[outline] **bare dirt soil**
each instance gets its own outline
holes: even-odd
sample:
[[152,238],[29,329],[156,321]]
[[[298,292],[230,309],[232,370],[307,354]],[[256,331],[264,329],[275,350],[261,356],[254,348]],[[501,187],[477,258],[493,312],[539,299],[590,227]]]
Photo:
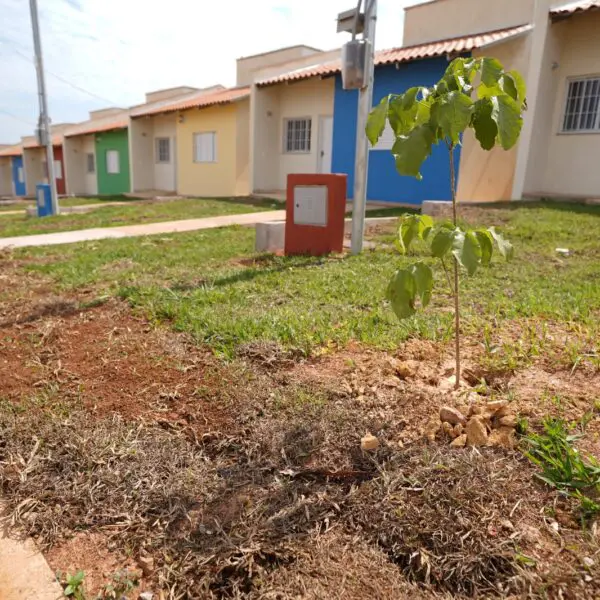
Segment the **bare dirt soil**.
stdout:
[[[247,344],[229,364],[196,346],[189,338],[151,325],[115,299],[85,309],[85,297],[51,297],[41,288],[7,302],[0,317],[0,489],[13,509],[13,518],[35,537],[55,570],[86,570],[88,592],[99,593],[118,569],[137,569],[143,586],[166,598],[295,598],[316,599],[501,597],[524,598],[596,598],[600,596],[599,535],[595,523],[582,530],[573,505],[536,479],[535,469],[519,451],[500,448],[449,448],[450,439],[440,435],[432,442],[425,438],[428,423],[445,404],[467,410],[469,405],[503,397],[533,428],[549,413],[574,421],[589,416],[582,448],[598,454],[600,375],[588,366],[563,371],[544,357],[523,369],[503,372],[486,370],[483,349],[471,342],[465,354],[469,387],[457,394],[451,390],[452,363],[448,347],[411,339],[393,355],[355,345],[306,360],[270,344]],[[376,452],[361,451],[360,440],[368,432],[381,442]]]

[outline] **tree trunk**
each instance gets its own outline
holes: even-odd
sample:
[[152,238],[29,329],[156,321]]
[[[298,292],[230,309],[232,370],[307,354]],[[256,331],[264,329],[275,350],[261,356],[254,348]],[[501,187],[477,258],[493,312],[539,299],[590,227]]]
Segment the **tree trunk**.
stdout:
[[[461,377],[460,335],[460,319],[459,274],[459,265],[458,260],[454,256],[454,301],[455,323],[455,374],[456,380],[455,385],[455,389],[459,389]],[[450,142],[449,147],[450,167],[451,191],[453,215],[453,221],[455,228],[457,225],[457,217],[456,180],[454,154],[454,144]]]

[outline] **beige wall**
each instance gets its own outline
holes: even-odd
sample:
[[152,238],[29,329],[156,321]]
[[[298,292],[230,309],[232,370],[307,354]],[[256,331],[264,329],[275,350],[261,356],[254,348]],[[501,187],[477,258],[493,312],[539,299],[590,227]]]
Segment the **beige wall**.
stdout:
[[[540,95],[540,99],[546,98],[548,119],[544,127],[549,130],[544,141],[545,163],[535,165],[535,174],[528,182],[528,193],[535,192],[571,196],[600,196],[600,132],[586,133],[561,133],[569,77],[600,76],[600,13],[588,13],[554,24],[552,28],[556,41],[556,49],[554,57],[548,57],[545,67],[552,80],[548,90]],[[552,58],[558,63],[558,68],[552,70]]]
[[65,137],[63,145],[63,156],[65,165],[67,194],[82,195],[97,195],[97,177],[96,172],[90,173],[87,172],[87,153],[95,154],[95,138],[93,134],[85,136]]
[[[255,79],[254,73],[262,69],[279,65],[283,65],[290,62],[320,53],[320,50],[300,45],[265,53],[247,57],[237,58],[236,86],[242,86],[251,84]],[[285,69],[278,72],[280,73],[285,72]]]
[[[191,93],[199,90],[196,88],[185,86],[181,86],[179,87],[171,88],[162,90],[158,90],[151,92],[146,93],[146,103],[148,103],[160,101]],[[214,87],[220,87],[219,85]]]
[[12,179],[12,171],[11,167],[12,161],[11,157],[0,157],[0,195],[8,196],[14,194],[13,190]]
[[245,196],[250,194],[250,101],[247,99],[236,104],[236,182],[235,193],[238,196]]
[[436,1],[409,7],[405,11],[404,34],[403,42],[405,46],[418,44],[515,26],[532,22],[535,0],[434,0]]
[[[167,191],[176,191],[176,122],[177,116],[174,114],[160,115],[153,117],[142,117],[130,120],[129,140],[132,187],[134,191],[156,190]],[[171,158],[170,163],[156,163],[156,139],[160,137],[169,138],[171,142]]]
[[36,192],[36,187],[38,183],[46,182],[43,165],[45,161],[45,148],[31,148],[23,150],[23,158],[25,175],[26,189],[26,194],[29,196],[35,196]]
[[[237,166],[236,162],[237,108],[235,103],[223,106],[216,106],[200,110],[192,109],[181,112],[182,118],[177,121],[177,170],[178,192],[182,194],[203,197],[226,197],[235,195]],[[204,132],[216,132],[216,161],[212,163],[194,163],[193,146],[193,134]]]
[[94,121],[112,116],[116,116],[125,113],[126,109],[114,107],[109,108],[101,109],[94,111],[90,111],[89,114],[90,120],[94,120]]
[[[276,85],[253,89],[253,99],[254,105],[252,109],[253,187],[254,191],[269,191],[286,189],[287,175],[291,173],[316,173],[318,169],[318,148],[320,117],[333,115],[334,89],[334,78],[323,79],[315,78],[295,83]],[[284,153],[284,125],[287,118],[311,118],[311,151],[307,153]]]
[[[468,201],[493,201],[511,198],[517,148],[505,152],[500,146],[490,151],[483,150],[472,133],[468,131],[464,136],[459,175],[457,193],[459,200]],[[501,61],[506,69],[517,69],[526,77],[531,40],[531,36],[525,36],[472,53],[476,56],[492,56]]]
[[271,78],[276,76],[319,64],[323,64],[340,59],[342,49],[338,48],[333,50],[323,52],[307,56],[293,61],[280,64],[267,66],[256,70],[253,74],[253,81],[257,82],[263,80]]

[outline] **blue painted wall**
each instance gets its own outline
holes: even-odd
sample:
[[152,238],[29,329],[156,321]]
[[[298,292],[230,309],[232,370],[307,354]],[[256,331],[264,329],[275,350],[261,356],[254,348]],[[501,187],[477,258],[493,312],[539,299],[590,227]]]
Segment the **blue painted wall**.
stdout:
[[16,196],[25,196],[26,194],[25,180],[23,162],[23,156],[16,156],[12,158],[12,175],[14,186]]
[[[423,181],[419,181],[411,177],[400,176],[396,171],[394,159],[389,150],[380,150],[370,151],[367,196],[369,200],[375,200],[419,204],[424,200],[450,200],[449,165],[448,149],[444,146],[434,146],[432,154],[422,166]],[[357,90],[343,91],[341,78],[339,74],[336,78],[334,106],[334,118],[332,172],[348,174],[348,194],[351,199],[353,194],[356,127],[358,101],[358,94]],[[400,64],[398,68],[393,64],[376,68],[373,101],[377,105],[383,97],[391,93],[401,93],[411,87],[419,85],[431,86],[440,79],[449,64],[445,57],[429,59]],[[456,148],[457,169],[460,155],[460,148]]]

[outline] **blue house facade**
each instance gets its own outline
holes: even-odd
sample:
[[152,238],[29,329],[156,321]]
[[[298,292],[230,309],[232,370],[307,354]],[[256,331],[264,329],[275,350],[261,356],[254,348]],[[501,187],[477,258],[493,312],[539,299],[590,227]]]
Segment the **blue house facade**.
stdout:
[[13,156],[12,159],[12,176],[15,194],[17,196],[26,196],[26,190],[24,173],[23,158],[22,156]]
[[[382,143],[377,147],[370,149],[367,194],[368,200],[404,203],[419,205],[425,200],[447,200],[451,198],[448,151],[445,145],[434,146],[432,154],[426,161],[422,168],[423,179],[419,181],[412,177],[400,176],[396,170],[394,158],[391,153],[389,144]],[[348,195],[350,199],[353,195],[356,128],[358,104],[358,94],[357,90],[343,91],[341,77],[338,73],[336,77],[334,104],[334,116],[332,162],[332,173],[348,173]],[[378,104],[382,98],[392,93],[402,93],[413,86],[431,86],[439,80],[448,66],[446,56],[403,63],[377,66],[375,72],[373,103]],[[460,148],[456,148],[456,158],[457,174],[460,157]]]

